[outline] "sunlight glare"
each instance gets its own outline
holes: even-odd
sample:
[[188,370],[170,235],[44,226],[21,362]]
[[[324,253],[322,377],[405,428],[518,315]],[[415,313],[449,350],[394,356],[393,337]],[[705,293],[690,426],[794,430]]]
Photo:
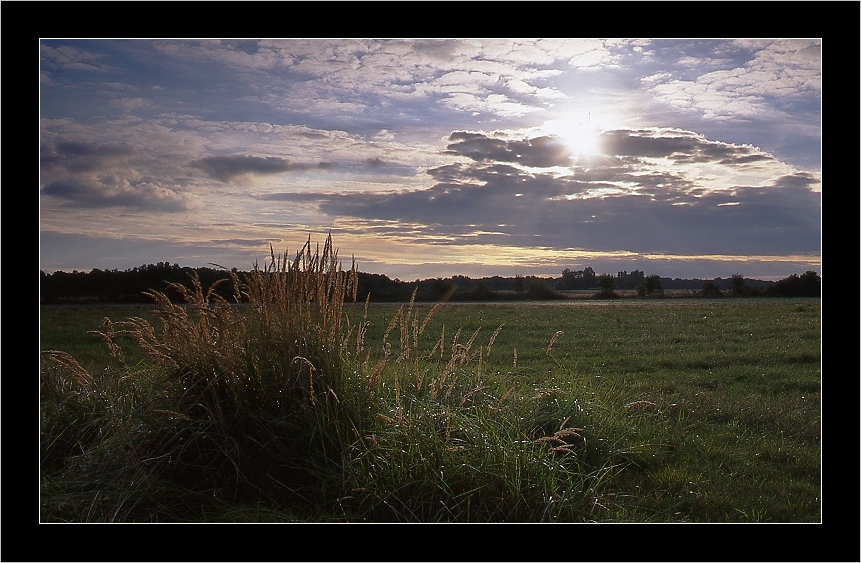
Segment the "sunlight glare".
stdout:
[[600,154],[601,151],[598,140],[601,133],[605,128],[600,120],[589,109],[579,108],[567,112],[565,117],[561,119],[555,119],[545,122],[541,129],[549,134],[558,136],[572,152],[574,156],[587,156]]

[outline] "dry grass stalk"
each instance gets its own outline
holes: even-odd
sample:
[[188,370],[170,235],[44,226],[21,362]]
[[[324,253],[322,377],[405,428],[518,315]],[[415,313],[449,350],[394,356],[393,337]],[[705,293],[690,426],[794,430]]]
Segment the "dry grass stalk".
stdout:
[[489,357],[491,349],[498,335],[501,331],[505,325],[505,321],[503,323],[499,325],[492,335],[488,343],[486,353],[486,357]]
[[478,327],[472,335],[468,341],[465,347],[466,347],[466,351],[468,352],[479,333],[482,327]]
[[535,391],[536,392],[535,399],[540,399],[545,396],[556,394],[561,394],[564,392],[557,387],[552,387],[550,388],[536,388]]
[[[410,356],[409,338],[410,332],[410,324],[417,325],[417,319],[413,319],[413,311],[418,288],[416,288],[411,296],[406,313],[401,318],[400,330],[401,348],[401,356],[404,360],[408,360]],[[417,326],[413,331],[413,340],[414,342],[413,349],[417,349]]]
[[559,430],[560,430],[564,429],[565,425],[569,422],[571,417],[569,416],[565,418],[561,424],[560,423]]
[[441,361],[444,355],[445,333],[445,326],[443,325],[441,330],[440,341],[439,339],[440,351],[440,359]]
[[462,330],[462,327],[459,327],[454,336],[452,343],[452,353],[454,352],[454,348],[457,346],[457,342],[460,334]]
[[308,366],[308,393],[311,400],[311,404],[313,405],[315,401],[314,396],[314,373],[317,369],[311,361],[307,358],[301,356],[297,356],[290,362],[293,363],[300,362]]
[[95,383],[92,376],[69,354],[66,352],[55,350],[46,350],[41,352],[42,356],[50,360],[63,367],[75,380],[79,385],[88,391],[95,392]]
[[356,357],[358,361],[364,349],[364,340],[368,329],[370,325],[370,321],[365,320],[362,324],[359,330],[357,335],[356,346]]
[[425,378],[429,370],[426,369],[421,371],[417,372],[415,384],[416,392],[420,392]]
[[554,433],[554,436],[558,438],[563,440],[572,436],[581,440],[582,436],[578,433],[584,430],[581,428],[564,428]]
[[631,412],[640,412],[653,409],[657,407],[656,403],[646,400],[637,400],[629,403],[623,406],[623,410]]
[[418,311],[415,312],[412,323],[413,344],[413,348],[416,357],[416,361],[418,361],[418,342],[419,330],[418,315]]
[[560,336],[563,335],[563,331],[560,330],[555,333],[551,339],[545,353],[548,355],[551,353],[553,347]]
[[383,338],[383,342],[385,343],[394,327],[399,321],[400,317],[403,313],[403,304],[401,306],[391,320],[384,334]]
[[567,447],[571,445],[566,439],[573,437],[579,439],[585,440],[579,432],[583,432],[583,428],[567,428],[556,432],[551,436],[547,436],[541,437],[533,441],[534,444],[541,444],[543,443],[552,444],[556,446]]
[[425,317],[419,329],[419,334],[423,333],[428,323],[433,317],[439,309],[443,306],[443,302],[437,302],[431,309]]
[[470,400],[478,393],[488,388],[486,385],[482,385],[475,388],[470,391],[463,397],[459,406],[463,408],[469,400]]
[[380,375],[386,366],[387,364],[387,358],[383,358],[377,363],[368,382],[368,389],[371,390],[376,389],[379,383]]
[[109,349],[111,355],[114,359],[118,360],[123,367],[127,367],[125,361],[123,352],[120,346],[117,345],[114,340],[117,334],[114,328],[114,323],[106,316],[101,323],[106,327],[106,332],[96,331],[88,331],[88,333],[97,335],[105,341]]

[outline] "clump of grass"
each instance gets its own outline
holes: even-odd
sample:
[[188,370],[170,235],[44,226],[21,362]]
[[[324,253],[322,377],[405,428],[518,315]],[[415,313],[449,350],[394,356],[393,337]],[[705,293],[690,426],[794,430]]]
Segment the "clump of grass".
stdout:
[[[550,391],[525,385],[513,388],[510,379],[486,372],[495,341],[504,328],[501,323],[483,344],[480,326],[466,337],[460,329],[448,338],[444,324],[425,348],[420,339],[442,305],[437,304],[422,319],[412,300],[394,314],[384,334],[384,355],[369,373],[367,388],[373,415],[366,417],[365,435],[354,446],[353,464],[344,496],[337,500],[339,509],[359,520],[404,522],[573,521],[588,519],[599,494],[617,467],[598,441],[587,449],[588,414],[574,398],[588,381],[565,371],[560,372],[572,394],[557,388]],[[552,362],[552,348],[562,332],[555,334],[545,353]]]
[[[108,521],[217,520],[219,515],[258,514],[269,520],[302,517],[320,520],[423,521],[568,521],[588,519],[615,467],[592,423],[577,395],[596,397],[583,378],[563,369],[551,354],[562,332],[554,334],[544,355],[561,380],[516,383],[486,373],[502,323],[484,344],[479,327],[467,336],[459,329],[451,336],[442,324],[437,337],[426,340],[441,302],[422,315],[414,296],[389,321],[381,347],[366,343],[369,295],[362,319],[351,324],[343,304],[357,295],[357,267],[343,271],[330,237],[312,252],[310,238],[292,261],[271,252],[271,260],[241,279],[232,273],[233,301],[226,300],[192,276],[189,286],[169,284],[185,302],[176,304],[163,292],[151,291],[159,327],[137,316],[118,323],[105,322],[101,335],[115,360],[105,371],[91,373],[62,351],[45,351],[42,373],[42,487],[44,520]],[[131,338],[150,361],[129,366],[117,341]]]
[[[142,318],[130,318],[102,334],[119,361],[122,353],[113,342],[116,334],[131,335],[152,360],[145,377],[129,369],[98,381],[68,355],[51,350],[42,354],[54,367],[43,371],[43,403],[54,406],[43,414],[43,463],[68,458],[74,450],[86,467],[131,462],[146,483],[159,479],[193,493],[204,493],[238,502],[262,500],[272,505],[314,504],[340,468],[359,422],[343,400],[344,374],[340,355],[344,301],[356,295],[357,277],[356,267],[344,272],[329,237],[323,248],[312,252],[310,239],[292,262],[274,254],[265,268],[257,265],[245,280],[232,276],[235,293],[232,304],[192,277],[190,287],[170,283],[186,303],[174,304],[165,293],[152,290],[160,331]],[[125,486],[140,489],[140,483],[128,481]]]

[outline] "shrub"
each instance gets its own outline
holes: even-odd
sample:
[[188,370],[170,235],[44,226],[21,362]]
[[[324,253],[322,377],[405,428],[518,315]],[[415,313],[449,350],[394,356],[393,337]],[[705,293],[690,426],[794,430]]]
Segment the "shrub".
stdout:
[[559,299],[559,294],[549,287],[547,283],[542,280],[536,279],[529,280],[527,291],[527,296],[531,299],[544,300]]

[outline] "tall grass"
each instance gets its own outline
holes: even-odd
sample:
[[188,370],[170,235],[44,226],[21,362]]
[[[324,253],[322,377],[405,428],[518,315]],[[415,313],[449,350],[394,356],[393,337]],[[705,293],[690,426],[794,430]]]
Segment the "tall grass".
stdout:
[[[113,364],[93,374],[64,351],[44,350],[41,374],[42,466],[42,518],[46,521],[88,521],[225,520],[236,514],[261,514],[263,518],[363,521],[569,521],[587,519],[601,496],[603,483],[615,471],[612,450],[589,421],[589,404],[577,397],[597,398],[587,381],[552,360],[552,346],[560,334],[553,335],[545,353],[553,385],[520,382],[483,373],[503,324],[484,341],[480,332],[447,334],[443,325],[429,353],[423,353],[428,327],[440,305],[421,315],[413,299],[392,317],[381,343],[366,343],[368,300],[361,320],[350,321],[343,305],[357,295],[357,267],[344,271],[330,237],[313,251],[310,238],[292,261],[271,251],[271,260],[242,278],[231,275],[235,297],[229,302],[192,277],[189,286],[169,284],[185,301],[176,305],[165,292],[151,291],[160,328],[137,316],[115,323],[106,319],[100,334],[112,354]],[[146,352],[149,362],[128,365],[118,341],[129,337]]]

